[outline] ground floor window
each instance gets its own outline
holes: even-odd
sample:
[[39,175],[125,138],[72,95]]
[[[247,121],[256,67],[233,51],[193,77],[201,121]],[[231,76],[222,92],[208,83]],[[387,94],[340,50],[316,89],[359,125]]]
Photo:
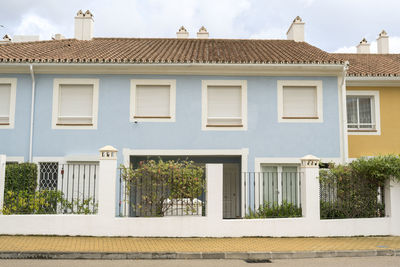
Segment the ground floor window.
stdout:
[[55,190],[57,189],[58,179],[58,175],[59,163],[57,162],[39,162],[39,189],[42,190]]
[[283,203],[291,203],[298,206],[300,202],[300,179],[299,166],[295,165],[261,165],[260,193],[261,203],[267,202],[271,205],[279,205]]

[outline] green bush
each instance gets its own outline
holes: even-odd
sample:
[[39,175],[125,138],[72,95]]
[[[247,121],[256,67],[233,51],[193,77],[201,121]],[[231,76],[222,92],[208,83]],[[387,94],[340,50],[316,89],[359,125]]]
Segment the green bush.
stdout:
[[[321,212],[321,218],[328,219],[385,217],[385,211],[383,198],[385,182],[391,179],[400,181],[400,157],[395,155],[387,155],[385,156],[379,156],[371,158],[360,158],[346,165],[331,165],[328,170],[320,170],[321,200],[320,204]],[[379,197],[382,201],[377,201]]]
[[301,217],[302,215],[302,211],[301,207],[298,207],[292,203],[288,203],[287,201],[282,201],[284,202],[280,205],[274,201],[274,203],[264,202],[264,204],[259,207],[257,211],[253,212],[250,208],[248,215],[246,215],[247,220],[248,219],[265,218],[282,218],[297,217]]
[[6,165],[5,178],[5,192],[10,191],[14,192],[25,191],[32,193],[36,190],[37,184],[37,165],[33,163],[21,163],[19,164],[10,164]]
[[333,219],[356,218],[364,218],[385,217],[385,207],[384,203],[375,203],[371,205],[367,205],[362,207],[358,207],[349,201],[340,203],[339,201],[330,202],[320,201],[320,217],[323,219]]
[[27,191],[21,191],[17,192],[9,191],[5,192],[5,203],[2,210],[0,210],[4,215],[19,214],[55,214],[59,213],[78,214],[90,214],[97,213],[97,204],[93,202],[93,198],[88,198],[84,200],[80,199],[81,200],[74,199],[70,201],[66,199],[64,195],[61,191],[53,190],[43,190],[41,191],[37,191],[32,193]]
[[127,184],[128,190],[134,188],[138,195],[136,198],[136,203],[131,203],[132,208],[141,216],[163,216],[173,205],[173,201],[166,200],[180,200],[185,199],[184,203],[190,210],[186,213],[196,212],[197,206],[193,201],[196,198],[200,197],[203,193],[205,189],[204,168],[197,165],[192,161],[164,161],[160,159],[159,161],[151,160],[140,162],[137,169],[127,168],[122,165],[122,175]]

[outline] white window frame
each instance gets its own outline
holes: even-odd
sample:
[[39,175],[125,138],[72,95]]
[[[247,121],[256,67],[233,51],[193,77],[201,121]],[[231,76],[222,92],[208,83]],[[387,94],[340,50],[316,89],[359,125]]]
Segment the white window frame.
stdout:
[[[282,166],[290,166],[297,167],[297,171],[298,173],[302,171],[301,166],[301,162],[300,158],[255,158],[255,169],[254,169],[256,173],[261,173],[262,166],[276,166],[278,175],[278,183],[277,187],[279,192],[278,195],[278,203],[282,203]],[[255,203],[258,207],[263,201],[263,189],[262,191],[259,179],[256,179],[255,184],[255,192],[259,197],[255,199],[257,203]],[[301,202],[300,195],[299,193],[298,199],[299,203]],[[300,175],[299,180],[303,177]]]
[[[63,79],[55,78],[53,84],[53,99],[52,122],[52,129],[73,129],[77,130],[82,129],[97,129],[98,119],[98,110],[99,88],[99,79],[81,79],[67,78]],[[59,99],[60,85],[93,85],[93,95],[92,114],[93,118],[92,119],[92,125],[57,125],[59,108]]]
[[[323,123],[323,88],[321,80],[277,80],[277,92],[278,114],[278,122],[283,123],[281,122],[290,123]],[[283,113],[283,107],[284,103],[283,94],[283,87],[286,86],[300,86],[298,87],[305,86],[316,87],[317,99],[317,118],[303,118],[299,117],[293,118],[284,118]]]
[[[176,80],[152,79],[131,79],[130,98],[130,122],[176,122]],[[136,92],[136,85],[164,85],[162,86],[169,85],[170,87],[170,114],[169,118],[156,118],[158,117],[150,118],[135,118],[135,114]]]
[[15,125],[15,119],[16,99],[16,95],[17,79],[15,78],[0,78],[0,84],[9,84],[11,85],[10,98],[10,103],[9,118],[9,122],[8,124],[0,125],[0,129],[13,129]]
[[[351,129],[347,127],[347,113],[346,116],[346,126],[348,133],[348,135],[381,135],[380,118],[380,102],[379,91],[375,90],[350,90],[346,91],[346,97],[349,96],[357,96],[372,97],[374,102],[374,107],[373,114],[372,114],[375,118],[375,129],[371,130],[369,130]],[[346,106],[347,104],[347,97],[346,99]]]
[[[229,131],[247,130],[247,89],[247,80],[202,80],[202,130]],[[241,88],[242,125],[240,126],[225,127],[211,126],[207,126],[207,115],[208,107],[207,103],[208,95],[207,97],[208,90],[208,86],[240,86]]]

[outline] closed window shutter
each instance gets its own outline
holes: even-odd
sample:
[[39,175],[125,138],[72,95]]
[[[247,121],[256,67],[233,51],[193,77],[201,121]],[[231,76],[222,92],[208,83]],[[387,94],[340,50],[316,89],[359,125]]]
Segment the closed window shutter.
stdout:
[[318,116],[317,109],[317,91],[316,87],[311,87],[283,86],[283,117],[289,117],[310,118],[314,118]]
[[10,121],[10,108],[11,102],[10,104],[11,96],[11,85],[9,84],[0,84],[0,124],[8,124]]
[[59,103],[58,124],[93,124],[93,85],[60,85],[59,98]]
[[242,123],[242,88],[239,86],[208,86],[207,90],[207,125],[227,125],[240,126]]
[[137,85],[136,90],[135,113],[135,117],[145,117],[166,118],[171,116],[170,111],[170,85]]

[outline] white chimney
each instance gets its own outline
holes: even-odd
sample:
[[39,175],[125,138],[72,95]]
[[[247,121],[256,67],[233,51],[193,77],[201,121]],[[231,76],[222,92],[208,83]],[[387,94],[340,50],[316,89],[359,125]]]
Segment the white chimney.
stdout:
[[61,40],[66,38],[61,34],[55,34],[53,38],[51,39],[56,40]]
[[209,34],[204,26],[202,26],[197,33],[197,38],[201,39],[205,39],[209,38]]
[[176,34],[177,34],[177,37],[178,39],[183,38],[187,38],[189,37],[189,33],[185,28],[184,26],[181,26]]
[[88,10],[84,13],[80,10],[79,10],[75,18],[75,39],[80,40],[91,40],[93,37],[93,26],[94,22],[92,13]]
[[289,40],[293,40],[297,42],[304,42],[305,38],[304,30],[304,26],[305,24],[299,16],[297,16],[293,21],[286,34],[287,34],[287,39]]
[[357,46],[357,53],[360,54],[369,54],[370,52],[370,43],[369,45],[367,41],[364,37]]
[[383,30],[382,31],[377,39],[377,53],[380,54],[389,54],[389,37],[386,32],[387,31]]

